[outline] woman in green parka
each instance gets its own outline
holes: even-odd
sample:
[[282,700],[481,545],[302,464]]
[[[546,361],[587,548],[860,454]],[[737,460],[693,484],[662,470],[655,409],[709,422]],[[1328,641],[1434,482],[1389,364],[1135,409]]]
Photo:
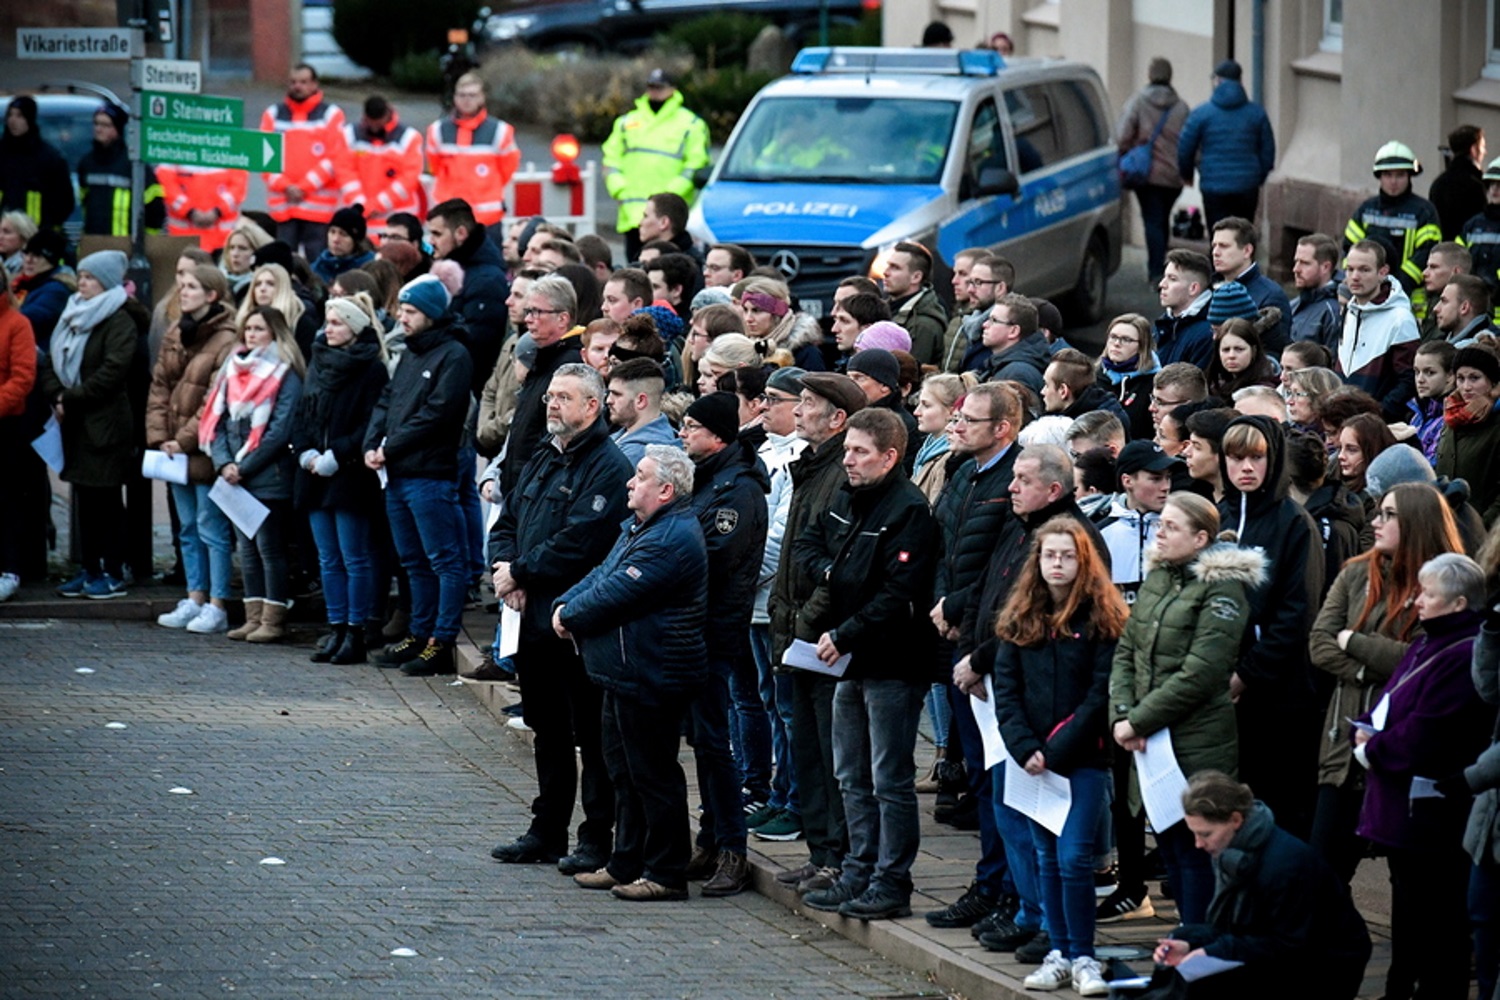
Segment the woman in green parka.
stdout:
[[62,596],[106,599],[124,595],[121,546],[124,513],[121,488],[138,458],[132,443],[132,416],[125,384],[137,349],[138,329],[125,307],[128,296],[123,286],[128,261],[120,251],[101,251],[83,258],[78,265],[78,291],[70,297],[52,334],[49,352],[43,356],[37,382],[60,425],[64,459],[61,478],[72,486],[83,566],[78,575],[57,589]]
[[[1249,616],[1248,590],[1260,584],[1266,568],[1260,553],[1214,542],[1220,524],[1213,503],[1192,494],[1176,493],[1167,498],[1148,563],[1150,567],[1115,653],[1110,680],[1110,715],[1115,741],[1126,751],[1144,750],[1146,738],[1167,728],[1177,762],[1185,777],[1207,768],[1233,774],[1238,762],[1236,722],[1228,688]],[[1192,833],[1180,822],[1155,834],[1184,922],[1202,922],[1214,893],[1214,876],[1208,855],[1195,846]],[[1130,791],[1130,809],[1140,812],[1139,783],[1133,772]]]

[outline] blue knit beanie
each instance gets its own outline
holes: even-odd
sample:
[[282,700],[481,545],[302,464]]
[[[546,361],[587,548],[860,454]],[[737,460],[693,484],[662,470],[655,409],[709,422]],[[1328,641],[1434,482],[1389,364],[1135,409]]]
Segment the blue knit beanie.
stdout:
[[408,303],[433,320],[441,317],[449,307],[451,299],[447,290],[439,279],[430,275],[424,275],[415,279],[403,287],[399,294],[399,302]]
[[1207,316],[1210,325],[1215,326],[1228,320],[1238,318],[1253,321],[1258,317],[1259,311],[1253,300],[1243,285],[1236,281],[1226,281],[1214,288]]
[[654,304],[637,309],[635,313],[643,313],[651,316],[655,324],[658,333],[666,344],[671,345],[673,341],[680,337],[684,331],[685,327],[684,323],[675,311],[667,306]]

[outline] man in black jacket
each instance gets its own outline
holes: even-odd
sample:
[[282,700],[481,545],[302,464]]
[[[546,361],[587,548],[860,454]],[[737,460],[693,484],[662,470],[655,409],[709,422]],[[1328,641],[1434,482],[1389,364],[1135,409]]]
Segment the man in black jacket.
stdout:
[[498,249],[488,237],[486,227],[477,221],[468,202],[461,199],[448,199],[428,211],[428,232],[435,258],[450,260],[460,265],[464,274],[463,287],[453,299],[453,309],[462,319],[468,331],[468,346],[474,361],[473,397],[477,400],[494,368],[507,332],[509,315],[506,304],[510,289],[505,265]]
[[[518,488],[507,496],[502,514],[488,536],[496,595],[521,616],[517,665],[526,720],[533,732],[539,790],[529,831],[513,842],[496,846],[491,856],[506,863],[556,863],[565,875],[593,872],[605,866],[611,850],[614,797],[601,752],[601,690],[588,678],[575,646],[555,635],[551,620],[553,602],[603,561],[625,516],[630,465],[612,441],[602,411],[605,389],[597,371],[575,362],[561,367],[550,377],[545,398],[548,437],[521,471]],[[581,762],[581,799],[584,815],[574,853],[565,857],[570,822],[580,779],[574,747]]]
[[1008,870],[1003,846],[995,823],[982,742],[968,696],[947,682],[953,663],[973,650],[973,640],[960,629],[971,603],[979,598],[978,589],[988,558],[1006,525],[1012,520],[1009,489],[1017,450],[1015,443],[1024,407],[1015,389],[1002,383],[986,383],[965,394],[950,432],[951,451],[969,457],[955,470],[933,510],[941,528],[942,552],[936,572],[935,597],[929,617],[946,641],[940,648],[941,666],[953,717],[949,746],[951,754],[957,742],[966,768],[969,797],[976,807],[981,849],[972,885],[954,904],[926,914],[927,922],[936,927],[970,927],[993,914],[1008,888]]
[[739,440],[738,398],[734,393],[716,392],[697,399],[685,412],[680,435],[685,453],[696,464],[692,503],[708,547],[708,676],[691,709],[689,739],[694,749],[703,808],[695,852],[688,871],[691,878],[713,873],[702,889],[705,896],[728,896],[749,886],[742,769],[733,753],[744,753],[743,739],[736,739],[731,750],[732,711],[731,686],[744,688],[758,699],[758,678],[749,645],[749,629],[768,526],[766,494],[770,480],[750,441]]
[[536,360],[516,395],[516,405],[499,478],[499,486],[502,497],[509,497],[520,478],[520,473],[545,438],[547,405],[544,399],[553,376],[562,366],[582,362],[577,337],[570,335],[578,309],[576,292],[572,284],[562,277],[548,276],[533,283],[527,292],[524,313],[527,330],[538,346]]
[[853,416],[846,436],[843,466],[849,480],[827,512],[815,520],[793,545],[793,555],[822,581],[798,614],[797,638],[815,644],[818,660],[839,672],[833,707],[834,762],[848,826],[849,846],[837,884],[804,896],[807,907],[867,920],[910,916],[911,870],[920,840],[914,757],[916,730],[929,680],[936,636],[924,611],[930,605],[939,531],[923,495],[904,474],[905,426],[893,413],[872,407]]
[[376,404],[364,441],[365,465],[386,477],[386,507],[394,545],[411,582],[410,634],[372,658],[383,666],[397,666],[413,677],[455,672],[453,646],[460,628],[466,590],[464,531],[456,488],[458,448],[469,406],[468,385],[473,365],[463,345],[462,325],[451,312],[449,296],[439,279],[423,275],[400,290],[398,319],[406,334],[406,351]]

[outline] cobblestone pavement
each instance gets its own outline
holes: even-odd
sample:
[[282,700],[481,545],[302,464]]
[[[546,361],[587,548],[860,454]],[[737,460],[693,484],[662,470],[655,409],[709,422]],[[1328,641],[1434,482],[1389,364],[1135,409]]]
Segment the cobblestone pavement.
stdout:
[[192,997],[237,994],[259,997],[902,997],[943,995],[925,979],[755,894],[680,904],[634,905],[578,889],[549,867],[505,868],[487,858],[490,845],[523,832],[534,787],[525,747],[447,678],[421,681],[373,668],[310,665],[305,647],[255,647],[133,623],[0,621],[0,996]]

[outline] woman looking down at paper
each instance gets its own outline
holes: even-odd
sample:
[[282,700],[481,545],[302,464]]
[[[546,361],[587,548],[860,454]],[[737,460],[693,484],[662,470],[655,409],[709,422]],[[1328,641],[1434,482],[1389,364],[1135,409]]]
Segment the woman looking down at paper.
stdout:
[[[1127,751],[1144,750],[1146,738],[1167,728],[1180,770],[1187,776],[1208,768],[1233,774],[1238,765],[1237,730],[1228,687],[1250,611],[1246,593],[1263,579],[1264,561],[1258,552],[1213,542],[1220,521],[1212,503],[1189,493],[1170,495],[1162,512],[1156,540],[1147,561],[1150,568],[1114,654],[1109,689],[1109,709],[1115,742]],[[1194,845],[1192,833],[1180,822],[1155,834],[1184,921],[1199,922],[1205,918],[1215,885],[1208,855]],[[1132,771],[1129,794],[1131,811],[1139,815],[1142,805],[1138,771]]]
[[1372,948],[1368,932],[1345,887],[1306,844],[1277,827],[1269,808],[1254,799],[1251,788],[1218,771],[1203,771],[1194,776],[1182,798],[1187,823],[1198,846],[1211,857],[1218,885],[1205,923],[1179,925],[1155,950],[1155,961],[1177,971],[1169,978],[1188,980],[1185,994],[1180,983],[1163,983],[1160,971],[1147,998],[1160,988],[1174,997],[1257,1000],[1287,991],[1321,1000],[1348,1000],[1357,995]]
[[1106,996],[1109,990],[1094,954],[1096,900],[1094,889],[1094,836],[1100,816],[1107,808],[1111,776],[1107,729],[1108,685],[1116,642],[1130,613],[1094,543],[1078,521],[1064,517],[1051,519],[1038,529],[1019,577],[997,620],[998,646],[993,675],[996,715],[1008,753],[1031,776],[1050,771],[1067,779],[1071,801],[1060,835],[1030,817],[1044,922],[1053,946],[1040,967],[1025,978],[1027,988],[1054,989],[1070,984],[1082,996]]

